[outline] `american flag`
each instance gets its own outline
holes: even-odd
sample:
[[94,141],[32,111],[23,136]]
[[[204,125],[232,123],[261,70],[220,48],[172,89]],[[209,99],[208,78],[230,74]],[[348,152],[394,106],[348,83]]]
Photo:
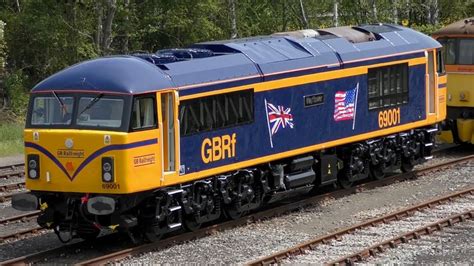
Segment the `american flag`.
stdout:
[[272,104],[267,102],[266,104],[267,108],[268,119],[269,127],[271,127],[271,134],[272,136],[277,133],[281,126],[283,128],[287,127],[293,128],[294,126],[293,121],[293,117],[291,113],[291,108],[284,108],[286,107],[280,105],[276,106]]
[[337,91],[335,95],[335,99],[334,120],[337,121],[352,120],[355,116],[355,109],[356,101],[358,90],[358,83],[356,88],[345,91]]

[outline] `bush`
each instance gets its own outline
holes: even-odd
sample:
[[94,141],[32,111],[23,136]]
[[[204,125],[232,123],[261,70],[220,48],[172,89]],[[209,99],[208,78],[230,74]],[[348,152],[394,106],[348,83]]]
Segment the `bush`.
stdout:
[[27,92],[27,76],[23,74],[22,70],[18,70],[11,74],[6,76],[5,82],[6,94],[9,100],[9,107],[17,117],[21,118],[25,116],[28,102],[29,96]]
[[4,124],[0,124],[0,157],[5,156],[19,154],[23,153],[23,125],[16,123],[8,123]]
[[410,26],[412,28],[427,35],[431,35],[432,33],[436,31],[442,27],[442,25],[430,25],[432,24],[418,25],[414,24]]

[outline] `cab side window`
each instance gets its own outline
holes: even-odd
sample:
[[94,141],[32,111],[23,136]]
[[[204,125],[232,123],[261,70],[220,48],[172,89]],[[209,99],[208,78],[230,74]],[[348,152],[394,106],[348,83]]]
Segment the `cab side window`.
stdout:
[[133,103],[131,119],[131,130],[134,131],[157,128],[156,109],[156,100],[154,96],[138,97],[134,99]]
[[436,53],[437,53],[437,72],[440,74],[445,74],[444,55],[444,53],[442,49],[438,49]]

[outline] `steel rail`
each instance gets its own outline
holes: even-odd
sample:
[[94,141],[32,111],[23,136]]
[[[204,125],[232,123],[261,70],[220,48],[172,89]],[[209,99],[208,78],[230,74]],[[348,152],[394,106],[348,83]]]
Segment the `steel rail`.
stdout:
[[11,170],[16,170],[18,168],[24,167],[24,163],[23,162],[21,163],[16,163],[8,165],[2,166],[0,166],[0,171]]
[[[410,172],[386,177],[385,179],[368,182],[345,190],[338,190],[289,203],[282,205],[272,205],[258,212],[248,215],[236,220],[228,221],[218,224],[211,225],[193,232],[184,233],[179,235],[169,237],[156,243],[151,243],[130,248],[125,249],[85,261],[79,262],[78,265],[105,264],[108,262],[125,258],[154,250],[159,250],[175,244],[184,242],[204,237],[220,231],[226,230],[273,217],[297,210],[303,207],[323,202],[329,199],[341,198],[352,194],[406,180],[415,179],[430,172],[467,162],[474,159],[474,155],[469,156],[456,159],[441,164]],[[6,261],[0,262],[1,265],[27,264],[41,260],[46,257],[54,255],[57,252],[65,250],[57,248],[16,258]],[[75,244],[62,246],[65,248]]]
[[16,194],[20,194],[18,193],[13,193],[9,194],[6,194],[0,195],[0,203],[1,203],[11,200],[12,196]]
[[22,214],[9,217],[1,219],[0,221],[0,225],[2,225],[14,222],[20,221],[24,221],[37,217],[40,213],[41,211],[38,210],[38,211],[27,212],[27,213]]
[[[45,231],[47,230],[40,227],[41,226],[37,226],[32,228],[26,229],[2,236],[0,236],[0,243],[2,243],[6,241],[6,240],[18,238],[18,237],[36,233],[40,231]],[[1,262],[0,264],[2,264]]]
[[0,179],[7,179],[17,177],[19,178],[24,177],[24,169],[22,168],[17,169],[4,171],[2,171],[0,173]]
[[[82,250],[90,248],[91,242],[85,241],[81,241],[79,242],[71,243],[63,245],[46,250],[26,255],[0,262],[0,265],[20,265],[31,264],[34,262],[40,262],[45,259],[59,254],[66,254],[69,252],[75,253],[78,250]],[[117,235],[107,235],[95,240],[93,244],[102,245],[106,245],[111,242],[117,242],[114,238]]]
[[1,184],[0,187],[0,192],[4,192],[13,190],[18,189],[24,188],[25,187],[25,183],[23,182],[14,182],[16,183],[5,184]]
[[266,265],[278,263],[286,259],[304,254],[306,251],[314,249],[317,245],[325,244],[335,240],[341,239],[341,236],[353,233],[354,231],[401,219],[412,215],[418,211],[431,208],[443,204],[456,198],[464,197],[474,194],[474,187],[471,187],[452,193],[448,195],[435,198],[394,212],[353,225],[345,228],[340,229],[332,233],[327,234],[296,245],[287,249],[253,261],[248,263],[248,265]]
[[470,210],[459,214],[453,215],[449,217],[429,224],[425,226],[420,227],[416,229],[399,235],[387,240],[378,243],[371,246],[367,248],[346,256],[341,257],[326,264],[333,265],[352,265],[355,263],[384,252],[390,248],[396,248],[399,244],[406,243],[411,240],[415,239],[419,239],[423,235],[429,235],[437,231],[441,231],[444,227],[450,227],[454,225],[474,218],[474,210]]

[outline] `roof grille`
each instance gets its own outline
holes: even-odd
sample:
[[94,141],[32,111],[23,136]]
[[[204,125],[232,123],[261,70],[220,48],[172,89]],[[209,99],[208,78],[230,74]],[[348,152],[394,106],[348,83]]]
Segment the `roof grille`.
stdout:
[[131,55],[145,60],[150,62],[165,70],[168,69],[162,65],[166,64],[181,61],[186,61],[194,59],[216,56],[212,51],[207,49],[191,48],[179,48],[175,49],[170,49],[158,50],[155,54],[147,53],[135,53]]
[[169,57],[171,56],[174,57],[179,61],[186,60],[190,60],[198,58],[202,58],[214,56],[214,53],[210,50],[206,49],[192,48],[185,48],[179,49],[172,49],[158,50],[155,55]]

